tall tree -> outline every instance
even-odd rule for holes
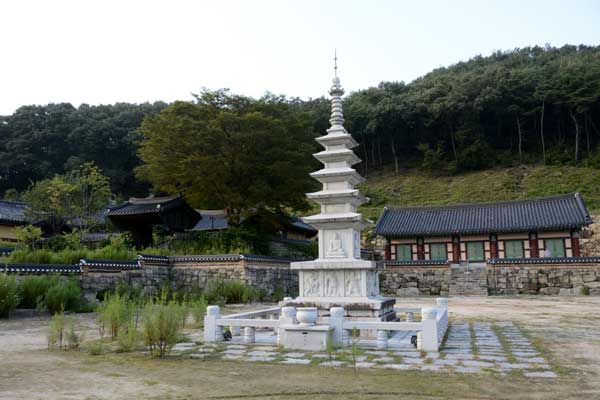
[[[243,216],[260,209],[281,210],[285,208],[304,211],[308,206],[304,193],[315,187],[308,174],[316,168],[310,154],[315,150],[313,131],[307,114],[291,111],[285,99],[271,96],[258,100],[232,95],[225,91],[206,91],[197,97],[197,103],[177,102],[156,116],[147,118],[142,124],[141,131],[144,137],[140,145],[139,154],[144,163],[136,170],[140,177],[151,182],[157,192],[173,194],[182,192],[194,207],[225,208],[232,224],[238,224]]]

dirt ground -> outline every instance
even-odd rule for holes
[[[286,398],[309,399],[491,399],[600,399],[600,297],[561,298],[557,297],[489,297],[485,298],[451,298],[449,307],[451,320],[494,321],[513,321],[526,332],[534,343],[544,354],[559,377],[555,379],[529,379],[512,374],[504,375],[489,373],[469,374],[371,369],[355,372],[350,368],[338,369],[311,365],[307,366],[175,358],[155,359],[139,354],[110,353],[97,356],[88,355],[84,345],[80,351],[47,351],[46,346],[47,319],[35,318],[0,321],[0,399],[282,399]],[[97,338],[92,315],[78,315],[78,323],[88,340]],[[433,305],[434,299],[399,299],[398,304],[407,305]]]

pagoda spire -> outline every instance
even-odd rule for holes
[[[342,104],[342,100],[341,98],[345,92],[341,86],[339,78],[337,75],[337,51],[335,51],[334,62],[334,77],[332,81],[332,85],[329,92],[332,97],[331,100],[331,115],[329,121],[332,127],[343,127],[344,120],[343,113]]]

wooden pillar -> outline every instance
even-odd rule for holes
[[[531,232],[530,231],[529,236],[530,258],[538,258],[539,256],[538,242],[537,233],[535,232]]]
[[[386,243],[384,253],[384,259],[387,260],[391,260],[391,246],[390,241],[386,239]]]
[[[579,237],[579,232],[572,232],[571,235],[572,251],[573,257],[580,257],[581,255]]]
[[[492,259],[497,259],[498,257],[498,244],[497,235],[495,234],[491,234],[490,237],[490,255]]]
[[[455,263],[459,263],[460,261],[460,244],[459,237],[455,235],[452,239],[453,258],[452,262]]]
[[[418,238],[417,241],[417,259],[420,260],[424,260],[425,258],[424,239],[422,238]]]

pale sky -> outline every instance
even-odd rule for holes
[[[267,91],[305,98],[326,95],[332,75],[334,47],[338,49],[339,75],[347,92],[375,85],[382,81],[410,81],[440,66],[446,66],[479,54],[486,55],[497,49],[511,49],[529,45],[600,44],[600,1],[589,0],[495,1],[402,1],[252,0],[174,1],[92,0],[64,1],[1,0],[0,5],[0,115],[10,114],[21,105],[61,102],[99,104],[130,102],[188,100],[203,87],[214,89],[226,87],[239,94],[259,96]]]

